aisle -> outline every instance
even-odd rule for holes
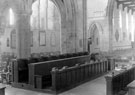
[[[106,82],[104,76],[100,77],[96,79],[81,85],[75,88],[61,94],[59,95],[106,95]]]
[[[106,95],[106,84],[104,76],[100,77],[96,79],[89,82],[83,84],[77,87],[67,91],[60,94],[58,95]],[[54,94],[41,93],[33,91],[21,89],[10,87],[12,86],[5,85],[6,87],[5,91],[5,95],[52,95]],[[1,83],[0,85],[2,85]]]

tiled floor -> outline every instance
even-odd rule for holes
[[[89,82],[83,84],[79,86],[68,91],[64,92],[58,95],[106,95],[106,85],[104,76],[101,77],[96,79]],[[6,87],[5,91],[5,95],[52,95],[54,94],[41,93],[33,91],[20,89],[11,87],[12,86],[5,85]],[[2,85],[1,83],[0,85]]]

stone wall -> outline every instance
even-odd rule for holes
[[[131,17],[132,15],[130,10],[129,13],[126,7],[123,11],[123,7],[121,4],[118,8],[117,6],[117,2],[115,1],[114,13],[113,22],[114,23],[113,26],[113,50],[125,49],[133,47],[131,45],[131,38],[132,40],[131,35],[133,34],[131,34],[133,30],[132,29],[132,20],[131,22],[132,17]]]
[[[87,0],[87,27],[88,33],[87,38],[89,38],[91,34],[92,36],[90,29],[91,29],[91,25],[95,23],[97,26],[98,24],[100,25],[102,29],[98,28],[99,29],[100,47],[100,51],[104,51],[107,52],[113,50],[119,50],[123,49],[132,48],[131,40],[133,40],[132,35],[135,35],[133,34],[132,33],[133,29],[132,24],[133,23],[131,11],[128,12],[126,7],[123,11],[123,8],[121,4],[117,9],[117,2],[115,0],[113,1],[114,3],[113,9],[110,8],[112,4],[108,4],[113,0],[103,0],[105,1],[99,0],[95,0],[93,1]],[[119,15],[121,9],[121,26],[119,25],[120,23],[120,17]],[[126,12],[128,16],[128,20],[126,25],[126,23]],[[112,18],[113,24],[112,26],[109,25]],[[112,16],[114,18],[108,17],[112,15]],[[108,29],[111,27],[112,27],[112,30]],[[128,24],[128,29],[126,28],[127,26]],[[109,37],[112,36],[112,39]],[[112,14],[109,14],[110,13]]]
[[[83,17],[86,17],[86,14],[83,13],[87,10],[84,10],[84,7],[86,3],[84,3],[84,0],[68,0],[70,1],[65,0],[62,2],[60,1],[55,3],[60,13],[60,21],[59,25],[61,25],[59,31],[56,30],[58,29],[45,29],[45,45],[40,45],[39,43],[41,39],[39,37],[40,35],[39,30],[37,25],[37,29],[33,29],[33,28],[28,32],[30,32],[29,39],[31,38],[32,41],[28,41],[31,42],[31,47],[30,52],[33,53],[48,52],[52,52],[59,51],[62,53],[71,53],[75,52],[86,51],[85,49],[86,47],[85,43],[86,37],[85,39],[86,33],[86,31],[84,31],[86,26],[85,27],[84,22],[86,22],[86,19]],[[4,52],[18,52],[18,50],[16,49],[14,50],[10,47],[7,47],[6,44],[7,35],[10,40],[10,37],[11,31],[7,30],[7,28],[3,29],[5,30],[4,35],[1,36],[1,40],[5,40],[3,41],[1,41],[1,51]],[[18,30],[18,25],[17,23],[16,29],[18,33],[20,29],[23,29],[24,27],[19,26],[19,28]],[[16,40],[20,39],[21,42],[25,39],[17,37]],[[18,49],[20,48],[21,50],[21,47],[16,43],[18,47]],[[16,16],[20,16],[23,14],[20,14]],[[21,34],[23,30],[20,31]],[[20,19],[22,18],[20,17],[19,17]],[[42,21],[42,19],[39,20]],[[33,22],[36,23],[36,21]],[[55,24],[58,25],[58,24],[59,23]],[[58,27],[53,27],[56,28]],[[20,20],[16,20],[18,21]],[[20,22],[16,22],[18,23]],[[16,34],[18,35],[20,34]],[[8,50],[6,49],[8,48]],[[41,26],[42,28],[42,25]]]
[[[108,23],[107,14],[106,12],[107,8],[108,0],[103,0],[105,1],[101,0],[95,0],[93,1],[87,0],[87,38],[88,38],[92,35],[91,32],[91,27],[92,29],[91,25],[94,24],[98,26],[99,34],[100,43],[99,41],[100,47],[99,45],[100,49],[99,50],[103,52],[105,51],[105,52],[109,51],[109,38]],[[93,52],[92,50],[91,52]],[[98,50],[97,52],[99,52]]]
[[[52,52],[59,51],[62,53],[70,53],[83,51],[87,51],[88,41],[87,39],[93,35],[91,31],[93,25],[96,25],[98,30],[99,48],[96,52],[107,52],[111,50],[110,48],[112,48],[112,50],[131,48],[131,32],[133,31],[132,24],[131,13],[129,10],[128,15],[128,22],[126,25],[126,15],[127,11],[126,7],[123,11],[121,4],[118,9],[116,1],[113,2],[115,2],[112,13],[110,12],[109,8],[112,10],[109,5],[110,5],[111,0],[92,0],[94,1],[88,0],[54,0],[53,2],[56,6],[57,7],[60,14],[60,22],[58,26],[60,27],[58,31],[56,26],[55,29],[46,29],[46,27],[42,26],[40,27],[45,28],[45,45],[40,45],[39,43],[40,41],[39,34],[40,36],[39,29],[33,29],[29,30],[29,21],[30,21],[29,17],[32,13],[28,11],[32,9],[30,5],[26,6],[28,2],[23,3],[25,2],[20,1],[16,2],[14,9],[16,12],[18,20],[15,22],[17,22],[15,26],[17,33],[17,50],[6,47],[6,42],[8,37],[10,41],[10,29],[6,27],[5,29],[4,27],[4,35],[1,35],[1,52],[19,52],[18,55],[22,55],[21,54],[25,57],[25,55],[29,56],[28,52],[34,53],[47,52]],[[119,14],[119,10],[121,10],[121,12],[122,28],[121,29],[119,23],[120,19]],[[30,40],[29,38],[33,39],[33,46],[32,44],[29,48],[30,41],[28,41],[25,45],[25,41]],[[32,31],[33,31],[33,38],[29,35],[28,35],[28,39],[25,35],[30,34],[28,33]],[[19,19],[23,20],[27,20],[27,22],[19,22]],[[5,4],[4,5],[6,8],[6,4],[10,2],[7,0]],[[109,18],[110,14],[114,14],[114,15]],[[0,10],[5,11],[4,7]],[[111,20],[113,21],[113,25],[111,25]],[[17,11],[17,7],[21,9]],[[110,30],[110,26],[114,28]],[[40,19],[41,22],[44,19]],[[29,16],[24,16],[24,14]],[[43,16],[42,18],[46,17],[42,15]],[[127,26],[128,24],[128,28],[127,30]],[[23,34],[22,36],[19,34]],[[25,51],[25,53],[22,52]],[[25,33],[22,32],[24,31]]]

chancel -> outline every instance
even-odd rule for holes
[[[135,95],[135,26],[135,0],[0,0],[0,95]]]

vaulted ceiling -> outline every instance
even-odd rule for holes
[[[118,4],[118,7],[121,3],[123,5],[123,9],[125,9],[127,7],[129,12],[129,10],[132,10],[132,12],[135,12],[135,0],[116,0]]]

